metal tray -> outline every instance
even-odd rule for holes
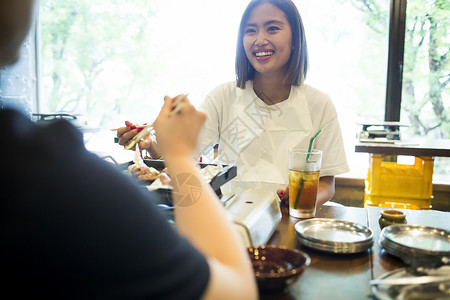
[[[221,172],[211,179],[208,182],[216,193],[216,194],[221,195],[220,187],[232,179],[237,176],[237,168],[235,164],[228,165],[223,165],[223,169]],[[165,165],[163,160],[152,160],[144,159],[143,161],[147,166],[152,167],[160,171],[164,169]],[[123,170],[127,170],[128,167],[134,163],[131,161],[126,163],[120,164],[118,165],[119,169]],[[214,165],[216,164],[197,163],[202,168],[203,168],[209,165]]]
[[[297,236],[298,241],[303,245],[313,249],[325,252],[339,254],[351,254],[363,252],[370,248],[373,244],[359,244],[361,245],[351,243],[339,244],[330,245],[326,244],[315,243]]]
[[[401,224],[397,225],[392,225],[384,228],[381,233],[381,236],[394,245],[400,246],[413,251],[419,251],[431,254],[445,254],[450,255],[450,232],[443,229],[419,225],[414,225]]]
[[[323,218],[314,218],[316,219],[311,219],[300,221],[295,225],[295,228],[298,241],[305,246],[318,250],[327,252],[347,254],[363,252],[373,246],[373,232],[367,227],[357,223],[335,219]]]
[[[380,246],[384,248],[389,254],[399,257],[406,263],[413,266],[419,266],[436,267],[445,263],[450,257],[450,232],[443,229],[419,225],[398,224],[386,227],[381,231],[379,241]]]

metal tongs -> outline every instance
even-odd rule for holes
[[[422,285],[438,283],[450,283],[450,270],[446,265],[441,268],[437,268],[426,269],[422,267],[409,267],[405,268],[406,273],[407,277],[388,278],[380,278],[372,280],[368,283],[373,286],[395,286],[418,285]]]
[[[381,279],[373,280],[369,281],[370,285],[378,285],[376,286],[383,285],[387,286],[402,285],[418,285],[434,283],[450,282],[450,275],[446,276],[439,276],[435,275],[433,276],[408,277],[404,278],[395,278]]]
[[[133,137],[131,141],[124,147],[125,151],[130,149],[143,138],[150,133],[154,126],[154,123],[151,124],[144,127],[143,127],[141,131]],[[183,94],[185,95],[180,95],[176,97],[173,105],[173,109],[170,113],[170,115],[174,115],[178,113],[184,107],[184,103],[180,103],[187,97],[187,94]]]

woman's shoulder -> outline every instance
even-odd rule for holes
[[[323,112],[330,112],[334,111],[334,104],[331,98],[327,93],[320,90],[307,84],[301,85],[303,86],[295,87],[302,91],[303,91],[307,104],[309,108],[310,112],[316,113]]]
[[[212,89],[208,95],[206,96],[205,103],[213,103],[217,105],[221,103],[225,104],[226,103],[229,105],[239,98],[243,91],[244,90],[236,86],[236,81],[230,81],[221,84]]]
[[[329,94],[310,85],[304,84],[303,85],[299,87],[299,88],[303,89],[307,102],[309,106],[321,107],[325,107],[334,106],[333,102]]]
[[[220,96],[236,94],[237,93],[239,89],[236,85],[236,81],[227,81],[229,82],[222,83],[213,88],[208,95],[209,96]]]
[[[318,101],[331,102],[331,98],[330,97],[327,93],[320,90],[312,86],[307,84],[303,84],[303,85],[297,88],[302,89],[305,93],[306,98],[310,101]]]

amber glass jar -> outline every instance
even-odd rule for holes
[[[405,224],[407,223],[405,213],[401,211],[397,210],[390,209],[386,209],[380,212],[381,215],[379,219],[379,224],[381,229],[387,226],[395,224]]]

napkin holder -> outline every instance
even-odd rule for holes
[[[228,218],[233,222],[235,228],[242,239],[246,247],[263,245],[266,244],[276,229],[282,218],[278,197],[275,193],[263,190],[248,190],[241,193],[234,195],[228,199],[224,205],[226,209]]]

